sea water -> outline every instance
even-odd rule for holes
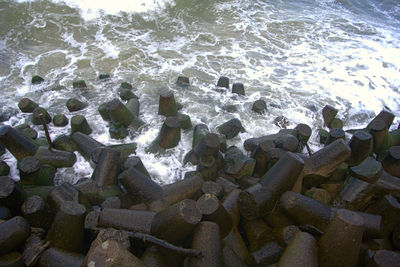
[[[144,151],[156,137],[165,118],[157,114],[159,93],[164,90],[172,90],[177,101],[183,105],[182,112],[191,116],[192,124],[205,123],[213,133],[217,126],[233,118],[239,118],[247,132],[227,142],[242,149],[244,139],[275,133],[280,129],[273,123],[276,116],[285,116],[289,122],[289,128],[301,123],[309,124],[314,131],[310,141],[312,149],[319,150],[317,129],[323,126],[321,109],[328,104],[337,108],[346,129],[363,127],[384,108],[390,109],[396,116],[395,125],[399,124],[400,110],[400,5],[397,1],[365,0],[193,0],[140,0],[136,1],[52,0],[21,1],[0,0],[0,107],[2,124],[14,126],[30,121],[29,114],[20,113],[17,104],[22,97],[28,97],[47,109],[51,115],[62,113],[69,118],[77,114],[84,114],[93,130],[92,137],[106,145],[133,142],[138,144],[137,153],[154,179],[162,184],[181,179],[186,171],[194,170],[195,166],[182,164],[184,155],[191,149],[192,131],[183,131],[179,145],[160,154],[149,154]],[[110,139],[107,123],[103,121],[97,109],[100,104],[118,97],[120,82],[129,82],[136,88],[134,92],[140,99],[140,117],[147,125],[138,131],[133,131],[123,140]],[[73,168],[58,169],[56,183],[66,181],[74,183],[80,178],[92,176],[93,168],[77,153],[78,160]],[[228,76],[231,83],[240,82],[245,85],[246,97],[214,90],[219,76]],[[74,96],[90,104],[84,111],[68,112],[64,103]],[[252,102],[261,98],[268,103],[268,111],[262,116],[251,111]],[[11,166],[11,176],[18,179],[15,160],[9,152],[1,157]],[[58,128],[49,124],[52,139],[61,134],[69,134],[69,127]],[[191,86],[183,88],[174,84],[179,75],[189,76]],[[85,79],[89,90],[72,89],[72,80]],[[46,81],[39,85],[31,85],[32,75],[40,75]],[[104,82],[97,79],[100,73],[109,73],[112,78]],[[235,105],[237,112],[228,112],[223,109],[228,105]],[[43,137],[44,133],[41,127],[32,126]]]

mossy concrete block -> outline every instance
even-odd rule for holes
[[[25,113],[32,113],[35,108],[39,105],[30,99],[28,98],[24,98],[19,101],[18,106],[21,111]]]
[[[241,132],[245,132],[245,130],[242,125],[239,119],[235,118],[236,119],[232,119],[217,127],[217,130],[218,132],[226,137],[226,139],[231,139],[235,137]]]
[[[109,117],[112,122],[116,122],[120,123],[125,126],[129,126],[132,122],[134,118],[132,113],[117,99],[110,100],[112,101],[107,102],[105,109],[108,114],[109,115],[105,117]]]
[[[44,79],[41,77],[37,75],[36,75],[32,77],[31,82],[33,85],[36,85],[41,83],[44,82]]]
[[[27,124],[22,124],[17,126],[14,128],[22,134],[29,139],[33,140],[37,138],[38,134],[38,133]]]
[[[114,123],[110,125],[109,131],[111,138],[116,139],[123,139],[127,137],[128,136],[128,132],[126,128],[122,125],[119,123]]]
[[[41,116],[42,116],[45,123],[48,124],[50,123],[52,119],[48,112],[44,108],[40,107],[36,107],[33,111],[31,120],[34,125],[42,125],[43,123]]]
[[[132,84],[131,84],[127,82],[122,82],[120,86],[121,89],[133,89],[133,88]]]
[[[63,114],[58,114],[53,117],[53,122],[54,126],[59,127],[63,127],[67,125],[68,125],[69,121],[67,117]]]
[[[131,89],[126,89],[122,88],[121,90],[120,88],[119,94],[120,98],[125,101],[127,101],[133,98],[138,98],[132,91]]]
[[[218,81],[217,83],[217,87],[224,87],[228,89],[229,89],[229,78],[224,76],[221,76]]]
[[[232,86],[232,93],[236,93],[237,94],[245,96],[243,95],[245,95],[245,91],[244,86],[242,83],[234,83]]]
[[[88,105],[88,104],[83,102],[76,98],[71,98],[67,100],[66,105],[69,111],[72,112],[81,110],[87,107]]]
[[[106,73],[103,73],[99,75],[99,80],[109,79],[110,77],[110,75]]]
[[[332,199],[331,195],[330,194],[327,190],[320,188],[313,187],[305,192],[305,196],[307,196],[313,199],[328,205],[331,203]]]
[[[0,161],[0,176],[7,176],[9,174],[10,170],[10,168],[6,162],[2,161]]]
[[[178,114],[179,119],[180,121],[180,125],[181,129],[186,130],[192,128],[192,125],[190,116],[186,114]]]
[[[73,81],[73,87],[74,89],[78,89],[87,88],[87,86],[84,80],[77,80]]]
[[[253,104],[252,107],[252,111],[257,112],[255,113],[263,114],[266,110],[267,112],[267,105],[265,101],[261,99],[258,99],[260,100],[256,100]]]
[[[184,76],[179,76],[177,79],[176,84],[183,87],[189,86],[190,84],[189,78]]]
[[[81,132],[87,135],[90,135],[92,132],[92,130],[88,123],[86,119],[83,115],[76,115],[71,118],[71,132],[73,133],[77,132]]]
[[[71,137],[66,135],[59,135],[61,136],[57,136],[53,141],[53,147],[59,150],[73,152],[78,150],[78,148],[77,144],[73,141]]]

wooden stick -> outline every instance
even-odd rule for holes
[[[305,145],[309,155],[310,157],[312,154],[312,152],[308,144],[309,143],[305,143]]]
[[[52,143],[48,130],[47,126],[42,113],[41,112],[39,116],[42,122],[44,129],[47,140],[49,144],[49,150],[51,150],[52,144]]]
[[[149,234],[147,234],[136,232],[125,231],[128,235],[128,236],[133,238],[142,240],[144,242],[148,242],[153,244],[164,248],[189,257],[202,257],[202,252],[196,249],[187,249],[180,247],[178,247],[164,240],[155,237]],[[96,230],[101,230],[101,228],[96,228]]]
[[[187,249],[179,247],[176,246],[171,244],[164,240],[159,239],[151,235],[137,232],[127,232],[130,237],[142,240],[142,241],[151,243],[181,254],[192,257],[200,257],[202,256],[201,251],[194,249]]]

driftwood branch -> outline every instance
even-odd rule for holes
[[[180,247],[174,246],[176,245],[171,244],[164,240],[159,239],[151,235],[137,232],[127,232],[128,236],[137,239],[154,244],[183,255],[193,257],[200,257],[202,256],[201,251],[200,251],[196,249],[187,249]]]
[[[305,146],[310,157],[312,155],[312,151],[308,144],[309,143],[305,143]]]
[[[45,133],[49,146],[49,150],[51,150],[52,144],[52,143],[49,133],[46,122],[45,121],[42,113],[40,113],[39,116],[42,122],[44,129]]]
[[[176,246],[166,241],[153,236],[149,234],[146,234],[137,232],[133,232],[122,230],[127,233],[128,236],[132,238],[142,240],[140,241],[151,243],[153,244],[169,250],[185,256],[194,257],[202,257],[202,254],[200,250],[194,249],[188,249]],[[96,230],[100,230],[103,228],[97,228],[96,226]]]

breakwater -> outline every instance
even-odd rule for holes
[[[161,186],[153,180],[139,154],[135,155],[136,143],[107,146],[90,137],[92,123],[82,115],[88,106],[77,99],[66,100],[65,106],[69,111],[81,113],[73,116],[70,121],[62,114],[54,115],[30,99],[24,97],[18,104],[20,111],[31,114],[31,123],[43,126],[47,138],[36,139],[37,133],[27,124],[17,127],[3,126],[0,130],[0,142],[18,162],[19,182],[9,178],[10,167],[2,161],[0,181],[0,214],[3,221],[0,225],[0,260],[2,264],[53,266],[62,262],[70,266],[232,266],[265,266],[273,264],[280,266],[356,266],[360,265],[393,266],[398,263],[400,192],[400,128],[392,125],[396,115],[384,109],[362,128],[343,131],[343,123],[338,117],[339,110],[326,104],[320,115],[324,123],[318,131],[321,148],[313,152],[308,143],[313,131],[309,125],[300,123],[293,128],[287,128],[287,118],[277,117],[274,122],[282,129],[273,134],[248,138],[243,144],[227,145],[227,142],[246,130],[238,119],[232,119],[220,124],[215,132],[210,131],[206,124],[191,125],[190,115],[179,113],[179,105],[170,90],[159,94],[158,115],[164,119],[156,137],[146,149],[147,153],[163,153],[179,145],[182,131],[192,131],[192,149],[184,156],[184,163],[195,165],[197,170],[186,172],[182,180]],[[104,103],[97,108],[103,119],[109,123],[109,134],[116,139],[124,139],[128,132],[143,127],[138,100],[129,84],[123,82],[120,87],[120,97]],[[54,186],[54,177],[58,170],[72,167],[77,161],[76,151],[94,168],[90,178],[79,179],[75,184],[65,182]],[[237,95],[245,94],[244,85],[236,82],[231,86],[227,77],[220,77],[215,86],[215,94],[223,94],[228,90]],[[70,128],[70,133],[51,140],[48,126]],[[266,104],[260,99],[253,103],[251,110],[256,113],[265,113]],[[191,88],[189,78],[180,76],[175,83],[183,90]],[[74,90],[86,90],[86,83],[82,80],[73,82]],[[32,82],[44,82],[38,77],[33,77]],[[248,153],[244,153],[238,146],[243,146]]]

